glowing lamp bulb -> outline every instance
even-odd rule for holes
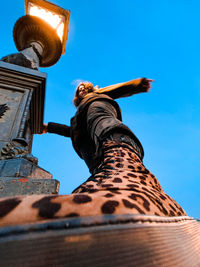
[[[25,3],[26,15],[36,16],[37,17],[48,23],[53,29],[55,29],[57,34],[61,41],[62,45],[62,54],[64,54],[67,39],[68,31],[69,18],[70,12],[54,4],[44,0],[25,0]]]
[[[35,16],[40,18],[47,22],[50,25],[55,29],[56,29],[58,35],[61,41],[63,40],[64,23],[65,19],[64,16],[60,15],[57,14],[33,4],[34,3],[29,3],[28,10],[29,15]]]

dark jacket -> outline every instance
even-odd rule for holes
[[[126,86],[120,84],[120,88],[124,89],[120,91],[116,85],[113,91],[113,85],[110,91],[108,86],[104,89],[100,89],[99,92],[105,91],[106,94],[99,93],[95,92],[88,94],[81,102],[78,107],[75,116],[71,120],[71,126],[69,126],[53,123],[48,123],[48,132],[55,133],[68,137],[71,137],[74,149],[77,153],[86,163],[91,173],[94,169],[101,161],[101,145],[104,140],[112,133],[121,133],[125,135],[130,137],[134,142],[140,151],[141,158],[143,157],[144,153],[141,143],[128,127],[122,123],[121,111],[118,104],[113,100],[110,96],[117,98],[124,96],[130,95],[136,92],[136,90],[140,91],[139,85],[140,87],[142,80],[142,78],[139,83],[137,80],[137,85],[133,85],[129,81]]]
[[[52,123],[48,123],[48,131],[54,133],[60,134],[69,137],[71,137],[73,146],[78,155],[85,161],[91,173],[95,167],[100,163],[101,159],[101,145],[104,140],[110,135],[108,134],[115,132],[130,136],[135,142],[143,153],[143,149],[141,143],[128,127],[122,123],[121,111],[117,103],[111,98],[104,94],[99,95],[94,93],[84,99],[79,106],[75,115],[71,120],[71,125],[70,127],[63,125]]]

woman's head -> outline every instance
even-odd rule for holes
[[[93,92],[94,88],[92,83],[90,82],[82,82],[77,86],[75,94],[73,101],[74,105],[77,107],[79,105],[81,101],[88,93]]]

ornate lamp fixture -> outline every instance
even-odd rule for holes
[[[47,1],[43,0],[25,0],[25,7],[26,15],[20,18],[16,23],[14,27],[13,33],[15,44],[19,52],[25,56],[25,60],[21,59],[22,55],[12,58],[4,58],[1,60],[20,65],[19,61],[24,61],[28,60],[29,62],[24,63],[23,65],[30,68],[39,69],[39,66],[44,67],[48,67],[54,65],[59,59],[61,55],[65,53],[65,49],[67,38],[70,12],[62,8]]]
[[[44,0],[25,0],[25,5],[26,15],[20,18],[16,23],[13,31],[14,41],[19,52],[2,58],[0,62],[0,166],[5,166],[0,169],[0,197],[23,194],[54,193],[58,193],[59,182],[56,180],[52,180],[52,175],[37,165],[37,159],[31,153],[33,134],[41,133],[43,129],[44,102],[45,94],[46,74],[38,71],[40,66],[44,67],[48,67],[56,63],[62,54],[64,54],[67,39],[69,19],[70,12]]]

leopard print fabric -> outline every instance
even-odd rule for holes
[[[71,194],[58,196],[54,195],[33,195],[8,198],[1,199],[0,204],[0,226],[34,222],[47,219],[97,215],[110,214],[144,214],[162,216],[186,216],[185,211],[171,198],[164,192],[155,176],[148,170],[144,166],[142,162],[135,152],[132,147],[124,143],[119,144],[110,140],[104,143],[103,148],[104,157],[102,162],[91,177]]]
[[[109,203],[113,202],[113,206],[117,206],[114,212],[118,214],[125,213],[144,214],[148,214],[162,216],[185,216],[186,214],[180,206],[163,191],[157,179],[150,171],[146,169],[141,160],[134,151],[134,149],[125,143],[120,145],[113,141],[104,142],[104,160],[100,166],[96,169],[94,174],[87,181],[74,191],[74,193],[84,193],[95,194],[100,191],[107,192],[104,196],[110,199]],[[107,206],[105,202],[103,206]],[[118,212],[120,208],[120,212]]]

